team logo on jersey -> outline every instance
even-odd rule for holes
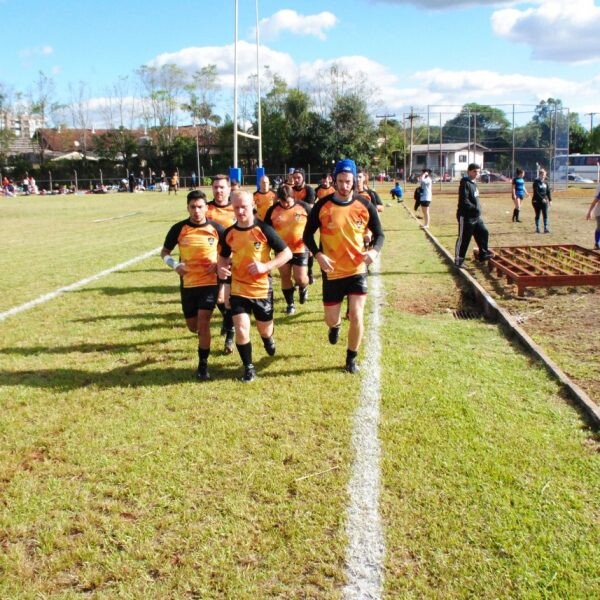
[[[256,250],[260,250],[262,243],[258,241],[255,241],[254,243],[254,247]]]
[[[215,241],[215,238],[213,237],[208,237],[207,241],[210,246],[214,245]]]
[[[300,213],[295,213],[294,218],[296,222],[300,222],[302,219],[302,214]]]
[[[360,219],[359,219],[355,221],[355,225],[357,229],[361,229],[363,227],[364,223],[364,221]]]

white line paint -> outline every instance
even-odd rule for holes
[[[161,246],[134,258],[114,266],[101,272],[64,287],[55,290],[26,303],[8,310],[4,312],[0,313],[0,322],[9,317],[56,298],[61,294],[79,289],[112,273],[128,267],[157,254],[161,250]]]
[[[111,217],[110,218],[98,219],[91,222],[95,223],[100,223],[125,218],[141,214],[141,212],[132,212],[127,214]]]
[[[379,512],[380,472],[380,447],[378,435],[380,397],[381,393],[381,341],[379,333],[382,319],[380,309],[383,293],[378,262],[373,274],[369,279],[369,296],[372,306],[372,312],[365,338],[365,358],[362,365],[361,399],[355,416],[352,441],[355,454],[352,476],[348,488],[350,500],[347,516],[348,547],[346,553],[346,569],[347,583],[343,590],[343,599],[350,600],[381,599],[383,583],[384,543],[383,529]]]

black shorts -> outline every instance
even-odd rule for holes
[[[425,207],[429,207],[431,203],[431,201],[420,201],[420,206]]]
[[[367,275],[364,273],[343,278],[331,280],[324,277],[322,281],[323,297],[323,303],[326,305],[332,305],[341,303],[346,295],[367,295]]]
[[[300,253],[294,253],[292,259],[286,264],[290,264],[294,266],[308,266],[308,262],[309,254],[308,252],[304,252]]]
[[[196,316],[199,310],[207,310],[212,311],[216,304],[218,286],[200,286],[189,288],[180,287],[181,301],[183,313],[186,319],[191,318]]]
[[[257,321],[266,322],[273,320],[273,294],[271,290],[268,298],[260,298],[256,299],[239,296],[230,295],[230,301],[232,316],[240,314],[246,314],[253,315]]]

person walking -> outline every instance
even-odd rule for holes
[[[520,213],[522,202],[525,197],[529,195],[525,187],[524,170],[520,168],[516,170],[516,174],[512,181],[512,197],[514,205],[512,218],[512,222],[521,222],[520,217]]]
[[[349,324],[346,360],[344,370],[349,373],[357,373],[359,369],[356,361],[364,330],[364,310],[367,293],[367,266],[375,261],[384,244],[384,234],[377,210],[373,204],[356,195],[357,171],[355,162],[350,159],[343,159],[336,164],[334,171],[335,193],[320,200],[311,210],[303,235],[304,242],[321,268],[323,275],[323,300],[325,321],[328,328],[328,339],[331,344],[337,344],[341,326],[341,309],[344,298],[349,297]],[[367,251],[364,247],[364,237],[368,229],[372,235],[372,245]],[[319,246],[315,240],[315,234],[318,230],[320,238]]]
[[[161,257],[167,266],[173,269],[180,276],[180,292],[182,308],[187,327],[193,333],[198,333],[198,357],[199,361],[196,376],[199,381],[209,381],[208,362],[211,342],[210,321],[216,303],[218,290],[217,279],[217,256],[218,240],[225,230],[221,225],[206,218],[207,203],[205,193],[196,189],[187,195],[187,204],[188,218],[173,225],[168,231],[161,252]],[[179,250],[179,261],[170,254],[177,245]]]
[[[253,193],[253,197],[258,217],[260,220],[264,220],[266,214],[269,209],[277,200],[277,196],[275,192],[270,189],[270,180],[268,176],[264,175],[259,179],[259,190]]]
[[[270,271],[288,262],[292,257],[292,252],[285,243],[270,226],[256,218],[252,196],[246,191],[238,191],[232,194],[232,204],[237,222],[226,229],[221,239],[221,248],[218,260],[218,274],[221,279],[231,278],[231,290],[230,301],[234,324],[236,345],[244,367],[242,382],[248,383],[256,379],[250,335],[250,314],[254,315],[257,327],[267,354],[273,356],[276,350],[273,334],[274,330],[273,313],[273,293]],[[276,256],[270,258],[272,250]]]
[[[235,221],[235,213],[230,199],[231,189],[229,176],[222,174],[218,174],[213,177],[211,186],[213,195],[213,200],[208,203],[207,210],[207,218],[221,224],[225,228],[231,226]],[[219,279],[219,289],[217,303],[217,307],[224,318],[221,329],[221,335],[225,335],[224,352],[227,354],[232,354],[234,350],[234,328],[229,301],[231,278]]]
[[[550,233],[549,226],[549,217],[548,212],[552,201],[550,188],[546,180],[546,169],[540,168],[538,177],[533,181],[533,192],[532,203],[535,213],[535,223],[536,233],[540,233],[540,216],[542,216],[543,220],[544,233]]]
[[[474,237],[479,249],[478,259],[483,261],[488,259],[494,255],[488,248],[489,233],[481,216],[482,212],[476,180],[480,171],[480,166],[474,162],[468,165],[467,173],[461,180],[459,185],[457,215],[458,227],[458,236],[455,248],[455,263],[456,267],[462,267],[472,237]]]
[[[299,292],[299,303],[304,305],[308,292],[308,252],[303,240],[303,232],[311,210],[311,206],[304,202],[294,200],[291,186],[284,184],[278,188],[277,195],[278,201],[268,209],[264,221],[268,225],[272,226],[292,251],[292,259],[279,267],[282,291],[286,302],[286,315],[293,315],[296,310],[294,300],[295,287]]]

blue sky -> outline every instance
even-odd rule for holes
[[[598,112],[595,123],[600,123],[600,5],[594,0],[540,0],[533,2],[508,2],[429,0],[308,0],[292,3],[270,0],[259,0],[262,61],[293,85],[310,83],[321,69],[337,62],[352,72],[365,72],[378,100],[376,110],[401,116],[413,107],[418,111],[451,111],[445,106],[459,106],[467,102],[500,105],[513,103],[532,106],[549,97],[559,98],[589,126],[589,112]],[[85,82],[87,95],[98,103],[123,76],[135,81],[134,70],[143,65],[173,62],[192,72],[207,64],[216,63],[226,93],[231,86],[234,0],[173,0],[167,3],[154,0],[79,0],[0,0],[0,19],[4,22],[0,82],[5,89],[27,93],[41,71],[55,80],[58,100],[69,101],[69,88]],[[255,0],[239,0],[240,81],[254,70]],[[224,110],[230,101],[227,93],[223,94]]]

